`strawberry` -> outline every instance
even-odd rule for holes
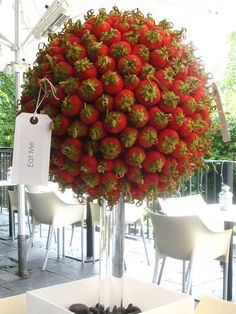
[[[57,136],[65,134],[70,124],[69,118],[61,114],[59,114],[53,118],[52,123],[52,131],[53,135],[57,135]]]
[[[177,144],[179,140],[179,136],[177,132],[175,130],[167,128],[161,131],[158,136],[158,140],[157,149],[162,153],[166,154],[170,154],[175,150],[176,144]]]
[[[156,129],[152,126],[148,125],[149,126],[145,126],[139,131],[138,138],[138,142],[140,146],[144,148],[148,148],[157,143],[157,133]]]
[[[128,74],[130,75],[126,75],[123,77],[124,81],[124,88],[129,90],[133,91],[137,88],[141,81],[139,77],[138,76],[133,74]]]
[[[147,79],[151,77],[154,77],[155,72],[155,68],[150,64],[148,63],[144,63],[141,68],[140,72],[139,73],[139,78],[142,80]]]
[[[47,91],[46,96],[43,102],[44,103],[48,104],[49,103],[54,106],[57,107],[61,105],[65,97],[65,95],[63,89],[60,85],[56,85],[55,88],[55,89],[53,92],[51,89]]]
[[[183,124],[185,120],[185,117],[183,111],[181,107],[176,107],[171,113],[169,116],[168,128],[169,127],[173,129],[178,130]]]
[[[174,81],[175,74],[173,68],[171,67],[167,67],[164,69],[160,69],[155,72],[155,77],[158,82],[159,87],[163,90],[166,90],[171,88],[172,84]]]
[[[74,176],[74,177],[79,175],[80,173],[80,164],[77,162],[67,159],[65,163],[65,169],[70,175]]]
[[[108,53],[108,47],[104,44],[100,42],[93,42],[93,43],[89,45],[87,49],[88,53],[89,59],[94,62],[97,60],[98,60],[99,56],[106,56]]]
[[[100,146],[99,148],[103,158],[107,159],[112,160],[118,157],[120,154],[122,150],[122,145],[120,141],[115,137],[104,137],[100,142]]]
[[[139,44],[135,45],[132,51],[132,54],[137,55],[139,58],[142,64],[147,63],[149,61],[150,53],[149,49],[143,44]]]
[[[53,70],[54,77],[56,82],[65,81],[67,79],[69,79],[73,74],[74,70],[73,66],[71,66],[68,62],[62,61],[56,64]]]
[[[73,177],[67,170],[60,170],[59,173],[59,182],[64,186],[70,188],[72,183],[73,183],[74,179],[74,175]]]
[[[66,116],[74,116],[78,114],[79,114],[80,111],[83,105],[83,104],[80,98],[76,95],[68,95],[64,100],[61,106],[61,112]]]
[[[103,173],[106,171],[111,171],[113,168],[113,161],[111,160],[105,159],[101,159],[99,160],[98,169],[97,167],[98,172]]]
[[[87,188],[86,187],[93,188],[99,185],[100,183],[100,179],[99,174],[95,172],[96,173],[89,173],[81,172],[80,176],[84,183],[86,184],[85,189],[87,190]]]
[[[71,77],[73,78],[70,78],[64,81],[59,82],[59,83],[62,88],[64,92],[64,93],[69,94],[76,94],[79,86],[80,82],[77,78]]]
[[[120,135],[120,139],[122,143],[123,147],[128,148],[129,148],[134,145],[138,137],[138,131],[134,128],[128,126],[122,131]]]
[[[51,148],[60,149],[62,141],[62,139],[60,137],[52,135],[51,140]]]
[[[108,53],[110,56],[116,60],[120,59],[122,57],[127,55],[131,53],[131,47],[129,43],[125,41],[118,41],[110,45]]]
[[[158,175],[154,173],[149,173],[151,174],[147,174],[144,176],[144,180],[143,187],[144,191],[149,195],[153,195],[157,194],[158,190],[159,182],[160,178],[159,175]]]
[[[195,112],[197,108],[197,104],[195,100],[192,96],[186,96],[185,100],[181,102],[181,104],[180,105],[183,110],[184,114],[187,115],[191,115]]]
[[[88,101],[88,102],[96,100],[103,92],[103,87],[102,82],[98,79],[94,77],[93,78],[89,78],[82,81],[78,89],[78,94],[83,101]]]
[[[81,45],[79,44],[72,44],[74,45],[69,45],[69,47],[66,54],[66,58],[69,63],[73,65],[78,60],[86,57],[87,53],[86,49]]]
[[[157,29],[151,29],[153,30],[148,30],[140,34],[140,42],[149,48],[149,50],[153,51],[153,50],[161,48],[162,42],[162,36],[159,30]]]
[[[128,32],[130,28],[130,25],[126,19],[122,19],[122,20],[117,21],[113,24],[114,28],[118,29],[121,34]]]
[[[140,35],[138,34],[134,31],[128,31],[124,33],[123,33],[121,37],[123,41],[129,42],[128,43],[132,46],[130,47],[134,48],[134,46],[138,43]]]
[[[124,176],[127,172],[128,171],[128,167],[125,162],[121,159],[116,159],[112,162],[114,163],[113,168],[113,170],[117,177],[120,178],[124,177]]]
[[[95,141],[91,139],[92,140],[88,140],[83,143],[83,148],[85,152],[86,153],[91,156],[94,155],[98,154],[99,150],[99,145],[98,141]]]
[[[80,139],[70,138],[72,137],[68,137],[62,142],[61,146],[61,150],[64,155],[69,159],[73,161],[78,161],[80,158],[82,154],[82,143]]]
[[[131,197],[131,199],[136,199],[140,201],[141,200],[145,197],[145,192],[142,185],[142,187],[138,186],[140,185],[132,184],[130,191]]]
[[[89,31],[85,32],[81,39],[81,41],[86,48],[90,45],[96,42],[97,42],[97,37]]]
[[[159,104],[158,102],[158,107],[163,111],[168,113],[174,111],[175,109],[178,105],[180,101],[180,99],[178,95],[177,95],[172,91],[164,91],[166,92],[161,92],[161,98]]]
[[[178,143],[176,145],[175,149],[172,153],[172,156],[175,158],[181,158],[187,156],[188,152],[188,149],[186,144],[181,138]]]
[[[96,108],[101,112],[105,112],[109,111],[113,109],[113,97],[111,95],[103,94],[101,96],[96,99],[95,104]]]
[[[149,119],[149,114],[145,106],[137,104],[136,104],[132,106],[132,111],[128,113],[128,120],[137,128],[141,128],[147,124]]]
[[[168,66],[170,57],[169,54],[168,50],[166,46],[163,46],[159,49],[157,49],[151,52],[150,57],[150,61],[151,65],[155,67],[156,68],[166,68],[164,67]]]
[[[132,110],[132,106],[134,105],[135,101],[134,93],[131,91],[127,89],[123,89],[115,95],[114,100],[114,105],[116,109],[124,112],[128,112]]]
[[[101,80],[103,84],[105,92],[111,95],[117,94],[118,92],[122,90],[123,86],[123,80],[121,76],[116,72],[112,71],[106,71],[102,76]]]
[[[52,149],[54,150],[51,150],[51,153],[50,160],[53,164],[62,169],[63,165],[64,166],[66,158],[65,157],[60,150],[56,149]]]
[[[108,171],[106,172],[104,172],[100,177],[100,181],[103,191],[107,192],[105,193],[112,191],[117,188],[118,183],[118,179],[115,173]]]
[[[74,120],[69,127],[67,131],[67,132],[70,137],[77,138],[83,137],[87,135],[88,133],[88,126],[86,124],[79,120]]]
[[[133,166],[141,168],[142,166],[142,164],[146,156],[144,149],[139,146],[136,146],[136,145],[126,150],[125,156],[125,160],[128,166]]]
[[[114,28],[110,28],[110,30],[101,34],[100,39],[102,42],[109,46],[112,44],[121,40],[121,34],[118,30]]]
[[[95,122],[98,118],[99,116],[99,112],[94,105],[90,104],[88,104],[84,103],[84,105],[82,109],[80,111],[79,115],[81,120],[86,124],[91,124]]]
[[[143,182],[143,176],[141,168],[137,167],[133,167],[131,165],[128,169],[128,171],[126,175],[127,179],[131,182],[139,184],[142,184]]]
[[[51,118],[57,117],[55,116],[59,113],[58,112],[57,108],[49,105],[45,105],[40,111],[40,114],[46,114]],[[28,109],[27,112],[29,112]]]
[[[170,116],[169,114],[165,113],[158,108],[159,107],[154,106],[152,107],[151,107],[149,111],[149,115],[150,119],[149,118],[149,123],[153,126],[158,130],[163,129],[167,126]]]
[[[92,124],[91,125],[89,131],[89,137],[93,140],[97,141],[103,138],[106,134],[106,133],[103,122],[98,120],[97,120]]]
[[[81,172],[86,173],[95,173],[97,171],[98,165],[97,159],[93,156],[87,155],[84,154],[80,159],[80,168]]]
[[[135,95],[138,102],[146,106],[152,106],[157,104],[160,100],[160,91],[156,83],[153,81],[145,79],[139,85],[135,91]]]
[[[126,116],[123,112],[117,111],[110,111],[109,114],[108,112],[104,121],[104,127],[107,132],[114,134],[116,134],[120,132],[125,128],[127,124],[127,120]]]
[[[190,135],[193,129],[193,122],[191,118],[190,117],[186,117],[184,122],[178,130],[178,134],[179,133],[181,137],[186,137]]]
[[[164,155],[159,152],[155,150],[151,150],[147,152],[146,157],[143,163],[143,167],[145,170],[145,171],[153,173],[157,172],[161,172],[162,168],[163,168],[165,163],[165,159]]]
[[[141,61],[138,56],[137,56],[133,54],[129,54],[122,57],[118,60],[117,67],[119,72],[123,75],[133,74],[137,74],[140,72],[142,64]]]
[[[91,197],[93,199],[99,199],[101,197],[102,193],[102,192],[101,188],[97,185],[93,187],[89,187],[87,190],[87,192],[90,198]]]
[[[114,59],[109,56],[105,55],[100,55],[95,63],[95,66],[100,74],[103,74],[108,71],[114,71],[116,66],[115,61]]]
[[[92,30],[91,30],[94,35],[99,38],[100,37],[101,37],[103,33],[107,32],[111,29],[111,25],[105,21],[100,19],[97,19],[95,23],[94,22],[93,26]]]
[[[106,192],[106,194],[105,198],[106,198],[109,205],[112,209],[112,205],[113,206],[119,202],[120,196],[120,190],[113,190]]]
[[[97,75],[97,70],[93,63],[86,57],[84,58],[82,58],[74,63],[74,65],[76,69],[76,75],[78,76],[80,80],[83,80],[89,78],[96,77]]]
[[[204,149],[204,145],[201,143],[200,138],[198,134],[194,132],[192,132],[192,133],[188,135],[188,136],[184,138],[184,142],[186,143],[188,149],[192,152],[198,150],[200,151]]]

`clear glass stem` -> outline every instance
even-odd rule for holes
[[[123,302],[123,281],[124,259],[124,239],[125,227],[124,204],[123,196],[121,196],[118,204],[111,209],[107,207],[105,201],[101,208],[100,219],[100,265],[99,274],[100,278],[99,297],[99,303],[106,308],[108,307],[112,310],[114,306],[122,308]]]

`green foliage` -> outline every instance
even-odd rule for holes
[[[13,144],[14,129],[15,115],[15,99],[14,80],[12,76],[5,75],[3,72],[0,72],[0,147],[11,147]]]

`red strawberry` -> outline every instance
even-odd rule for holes
[[[137,104],[135,104],[134,106],[133,104],[132,110],[128,115],[128,120],[137,128],[141,128],[147,124],[149,119],[149,114],[145,106]]]
[[[120,135],[120,139],[122,143],[123,147],[128,148],[129,148],[134,145],[138,137],[138,133],[137,129],[133,128],[128,126],[122,131]]]
[[[106,171],[111,171],[113,168],[113,161],[111,160],[105,159],[101,159],[99,160],[98,169],[97,167],[98,172],[103,173]]]
[[[66,116],[73,116],[77,115],[80,111],[83,105],[83,103],[80,98],[76,95],[68,95],[64,100],[61,106],[61,112]]]
[[[80,158],[82,154],[82,143],[80,139],[70,138],[72,137],[68,137],[62,142],[61,146],[61,150],[64,155],[69,159],[73,161],[78,161]]]
[[[123,112],[117,111],[110,111],[106,116],[104,123],[105,130],[113,134],[116,134],[120,132],[125,128],[127,124],[127,120],[126,116]]]
[[[68,135],[74,138],[77,138],[86,136],[88,133],[88,126],[86,124],[79,120],[74,120],[71,124],[67,131]]]
[[[119,72],[123,75],[133,74],[137,74],[140,72],[142,64],[140,59],[139,58],[139,57],[133,54],[129,54],[120,58],[118,61],[117,67]]]
[[[87,187],[92,188],[93,188],[99,185],[100,183],[100,179],[99,174],[95,172],[96,173],[87,173],[81,172],[80,176],[83,181],[86,185],[86,189],[87,191]]]
[[[158,29],[151,29],[153,30],[148,30],[140,34],[140,43],[144,44],[145,45],[152,51],[161,47],[162,43],[162,35]]]
[[[152,106],[157,104],[160,100],[160,91],[156,83],[153,81],[145,79],[146,80],[143,80],[137,88],[135,92],[136,99],[142,104],[146,106]]]
[[[158,84],[162,90],[170,89],[174,80],[175,74],[173,69],[171,68],[173,67],[167,67],[164,69],[160,69],[155,72],[155,78],[157,79],[158,83]]]
[[[116,67],[115,60],[109,56],[106,55],[102,55],[101,57],[100,55],[95,63],[95,66],[100,74],[103,74],[108,71],[114,71]]]
[[[81,156],[80,163],[80,168],[81,172],[86,173],[95,173],[97,171],[98,165],[97,159],[93,156],[83,154],[85,155]]]
[[[115,137],[104,137],[100,142],[100,150],[102,154],[103,158],[107,159],[112,160],[118,157],[122,150],[122,145],[120,141]]]
[[[195,112],[197,108],[197,104],[195,100],[192,96],[186,96],[185,100],[181,102],[181,104],[180,105],[183,110],[184,114],[187,115],[191,115]]]
[[[111,25],[105,21],[100,19],[97,19],[95,23],[94,22],[93,27],[91,31],[96,35],[94,36],[101,37],[104,32],[108,32],[111,28]]]
[[[154,106],[150,108],[149,113],[150,118],[149,123],[153,126],[158,130],[163,129],[167,126],[170,116],[169,114],[165,113],[158,108],[159,107]]]
[[[142,186],[142,189],[139,185],[133,184],[132,185],[130,190],[131,198],[134,199],[138,199],[136,200],[141,201],[145,196],[145,192],[143,188]]]
[[[192,133],[188,135],[188,136],[184,138],[184,142],[186,143],[188,149],[192,152],[198,150],[200,151],[204,149],[204,147],[202,143],[201,142],[200,138],[198,134],[194,132],[192,132]]]
[[[113,106],[113,97],[111,95],[103,94],[101,96],[96,99],[95,104],[96,108],[101,112],[107,112],[111,110],[112,110]]]
[[[102,42],[109,46],[113,43],[117,42],[121,40],[121,34],[117,29],[111,28],[109,31],[105,32],[102,34],[101,33],[100,39]]]
[[[120,190],[112,190],[108,192],[107,192],[105,197],[108,203],[111,207],[119,202],[120,196]]]
[[[162,153],[166,154],[170,154],[175,150],[176,144],[177,144],[179,140],[179,136],[177,132],[175,130],[171,129],[164,129],[166,130],[162,130],[158,136],[158,140],[157,149]]]
[[[57,116],[53,118],[52,123],[52,133],[55,135],[61,135],[65,134],[70,124],[69,118],[61,114],[58,114]]]
[[[55,107],[48,105],[44,105],[42,109],[40,110],[40,114],[47,114],[50,118],[54,118],[58,113],[58,109]],[[27,112],[29,112],[28,110]]]
[[[88,53],[89,59],[94,62],[98,59],[99,56],[104,56],[108,54],[108,47],[104,44],[100,42],[93,42],[93,43],[89,45],[87,49]]]
[[[87,192],[90,198],[91,197],[92,199],[96,199],[100,198],[101,194],[102,196],[102,191],[100,186],[97,185],[93,187],[89,187],[87,190]]]
[[[172,128],[173,129],[178,130],[183,124],[185,120],[185,115],[184,117],[183,111],[181,107],[176,107],[171,113],[169,117],[168,127]]]
[[[62,81],[59,83],[63,90],[66,94],[76,94],[79,86],[80,82],[77,78],[72,77],[64,81]]]
[[[114,171],[117,177],[117,178],[121,178],[124,177],[124,176],[127,172],[128,171],[128,167],[125,162],[121,159],[116,159],[112,162],[114,163],[113,167],[113,171]]]
[[[51,142],[51,148],[60,149],[62,141],[62,139],[60,137],[52,135]]]
[[[164,155],[159,152],[155,150],[151,150],[146,153],[146,157],[143,163],[143,168],[148,172],[154,173],[157,172],[161,172],[162,168],[163,168],[165,163],[165,159]]]
[[[125,41],[129,42],[132,48],[134,48],[134,46],[138,43],[140,35],[138,34],[134,31],[128,31],[124,33],[123,33],[121,38],[122,38],[123,41]]]
[[[51,152],[50,160],[53,164],[62,169],[63,165],[64,166],[66,158],[65,157],[60,150],[56,149],[53,149]]]
[[[73,182],[75,177],[70,174],[67,170],[60,170],[58,174],[59,174],[59,182],[64,186],[70,187]]]
[[[123,77],[124,81],[124,88],[133,91],[137,88],[141,81],[139,77],[138,76],[133,74],[128,74],[130,75],[126,75]]]
[[[93,63],[86,57],[87,58],[83,58],[75,62],[74,65],[76,69],[76,75],[78,76],[80,80],[83,80],[89,78],[96,77],[97,75],[97,70]]]
[[[131,47],[129,43],[125,41],[118,41],[110,45],[109,50],[108,52],[110,56],[116,60],[120,59],[122,57],[127,55],[131,53]]]
[[[130,25],[126,19],[122,19],[122,20],[117,21],[113,24],[114,28],[118,29],[121,34],[128,32],[130,28]]]
[[[114,101],[114,105],[116,109],[124,112],[128,112],[132,110],[132,106],[134,105],[135,101],[134,93],[131,91],[127,89],[123,89],[115,95]]]
[[[152,126],[148,125],[149,126],[145,126],[139,131],[138,138],[139,145],[143,147],[144,148],[148,148],[157,143],[157,133],[156,129]]]
[[[121,76],[116,72],[110,71],[106,71],[102,76],[101,80],[103,84],[105,92],[111,95],[116,94],[123,89],[123,80]]]
[[[50,104],[56,107],[60,106],[63,101],[65,97],[65,95],[63,89],[60,85],[56,85],[54,91],[51,89],[47,91],[46,96],[43,102],[43,104]]]
[[[103,87],[102,82],[98,79],[94,77],[93,78],[89,78],[82,81],[78,89],[78,93],[82,100],[84,101],[88,101],[88,102],[96,100],[103,92]]]
[[[175,109],[178,105],[180,101],[180,99],[178,95],[177,95],[172,91],[164,91],[166,92],[161,92],[161,99],[159,103],[158,102],[158,107],[163,111],[168,113],[174,111]]]
[[[159,49],[157,49],[151,52],[150,59],[150,63],[156,68],[165,68],[169,63],[170,56],[169,55],[168,49],[164,46],[163,46]]]
[[[95,141],[91,139],[92,140],[88,140],[83,143],[83,148],[86,153],[91,156],[94,155],[98,154],[99,150],[99,145],[98,141]]]
[[[159,183],[160,179],[159,175],[158,175],[154,173],[150,174],[146,174],[144,177],[144,181],[143,186],[144,192],[145,190],[147,194],[153,195],[157,194],[158,190]]]
[[[103,122],[98,120],[97,120],[92,124],[91,125],[89,131],[89,137],[93,140],[97,141],[103,138],[106,134],[106,133]]]
[[[85,58],[87,54],[86,50],[82,45],[78,44],[72,44],[74,45],[69,45],[69,48],[67,49],[66,58],[69,63],[73,65],[74,63],[80,59]]]
[[[106,193],[111,191],[115,190],[118,184],[118,179],[115,173],[108,171],[106,172],[104,172],[100,177],[100,182],[102,186],[102,188]]]
[[[172,153],[172,156],[175,158],[181,158],[187,156],[188,150],[186,143],[182,140],[180,139],[178,143],[176,145],[175,149]]]
[[[99,116],[99,112],[94,105],[90,104],[88,104],[84,103],[84,105],[82,109],[80,111],[79,115],[81,120],[86,124],[91,124],[95,122],[98,118]]]
[[[131,182],[139,184],[142,184],[143,182],[143,176],[141,168],[137,167],[131,167],[131,165],[128,169],[128,171],[126,175],[127,179]]]
[[[81,39],[81,41],[85,47],[87,47],[92,44],[96,42],[97,42],[97,37],[89,31],[88,31],[86,32],[85,32]]]
[[[148,62],[149,60],[150,55],[150,51],[149,51],[148,47],[143,44],[138,44],[136,45],[135,45],[132,51],[132,54],[137,55],[143,64]]]
[[[142,165],[142,164],[146,156],[144,149],[139,146],[133,146],[127,150],[125,154],[125,159],[126,163],[130,166],[140,167],[141,169]]]
[[[65,163],[65,169],[70,175],[75,176],[79,175],[80,171],[80,164],[77,162],[67,159]]]
[[[53,71],[54,77],[57,82],[64,81],[72,76],[73,76],[74,69],[68,62],[62,61],[58,63],[57,63],[54,68]]]
[[[148,79],[150,77],[152,77],[153,79],[156,70],[155,69],[152,65],[148,63],[144,63],[141,68],[140,72],[139,73],[139,77],[141,80]]]
[[[178,133],[179,133],[181,137],[186,137],[190,135],[193,129],[193,122],[191,118],[190,117],[186,117],[184,122],[180,128],[178,129]]]

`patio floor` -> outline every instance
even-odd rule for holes
[[[34,289],[59,284],[92,276],[98,274],[99,264],[97,263],[88,262],[83,264],[77,260],[71,258],[57,259],[56,243],[53,240],[46,271],[41,271],[45,251],[47,232],[47,228],[42,228],[42,237],[40,237],[39,230],[35,236],[34,247],[32,248],[28,263],[29,278],[23,279],[16,275],[18,268],[18,261],[17,240],[4,240],[8,235],[8,213],[4,210],[0,215],[0,298],[19,294]],[[141,238],[129,238],[125,238],[125,251],[126,275],[149,282],[152,282],[152,277],[154,265],[154,252],[152,240],[147,240],[147,245],[150,262],[148,267],[144,251],[143,244]],[[205,294],[222,298],[222,267],[217,261],[213,261],[197,272],[193,279],[192,296],[198,300]],[[181,291],[181,278],[182,264],[181,262],[169,259],[166,264],[161,285],[162,286],[175,291]],[[71,230],[69,227],[66,231],[66,255],[71,257],[80,258],[80,252],[79,247],[80,243],[79,238],[79,231],[76,231],[72,246],[69,245]],[[236,303],[236,275],[233,276],[233,297],[232,301]],[[234,258],[234,270],[236,266],[236,258]],[[94,246],[98,248],[98,242]],[[98,257],[98,251],[95,256]]]

